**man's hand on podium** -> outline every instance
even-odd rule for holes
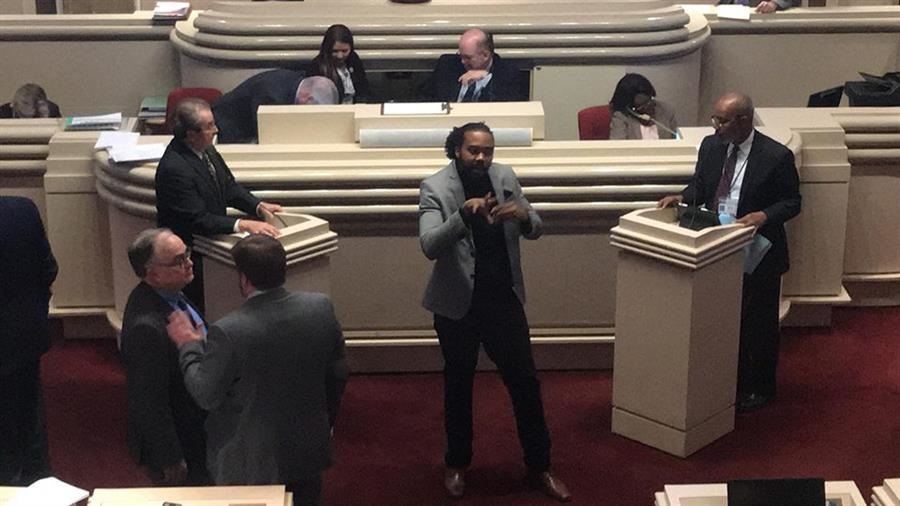
[[[266,222],[248,219],[240,219],[238,222],[238,229],[243,232],[247,232],[253,234],[261,234],[276,237],[280,235],[280,231],[274,226]]]
[[[657,203],[657,208],[665,208],[682,202],[683,198],[681,195],[671,195],[661,198]]]
[[[767,220],[767,215],[762,211],[758,211],[756,212],[752,212],[745,215],[736,221],[736,223],[742,224],[745,226],[750,226],[758,228],[765,224]]]
[[[273,214],[277,212],[282,212],[283,210],[282,206],[278,204],[274,203],[264,202],[265,201],[259,203],[257,213],[261,217],[266,217],[265,214]]]

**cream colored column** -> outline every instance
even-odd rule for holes
[[[620,249],[617,268],[616,335],[614,364],[612,430],[616,433],[680,457],[685,457],[733,430],[738,353],[743,265],[742,247],[751,241],[752,230],[735,225],[716,227],[695,231],[676,226],[674,209],[640,209],[624,216],[612,231],[611,243]]]
[[[110,261],[109,221],[106,207],[98,197],[95,187],[93,147],[98,137],[98,132],[58,132],[50,141],[44,185],[46,190],[47,234],[59,266],[59,274],[53,286],[54,295],[51,304],[51,314],[55,316],[101,316],[105,325],[105,312],[114,305]],[[78,320],[66,320],[66,337],[99,337],[109,332],[108,328],[89,326],[77,331]]]
[[[874,506],[900,506],[900,478],[895,478],[891,479],[885,479],[882,485],[873,487],[873,491],[871,497],[871,504]]]

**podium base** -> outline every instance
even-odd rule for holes
[[[730,432],[734,429],[735,408],[733,404],[703,422],[685,431],[678,429],[624,410],[613,406],[612,415],[612,432],[682,458],[686,457]]]

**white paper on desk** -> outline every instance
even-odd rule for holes
[[[114,124],[121,124],[122,120],[122,113],[110,113],[112,114],[88,116],[74,116],[71,120],[71,126],[75,127],[82,126]]]
[[[155,6],[153,13],[156,16],[185,16],[190,8],[190,2],[184,1],[158,1]]]
[[[141,134],[135,132],[105,131],[100,133],[98,140],[94,147],[95,150],[106,149],[118,146],[127,146],[136,145]]]
[[[88,491],[73,486],[53,477],[49,477],[37,481],[14,496],[7,506],[70,506],[88,497],[89,495]]]
[[[744,261],[744,273],[749,274],[753,273],[771,247],[772,245],[771,241],[761,234],[757,233],[754,237],[751,243],[744,247],[745,256]]]
[[[115,163],[159,160],[165,152],[166,145],[161,143],[153,144],[139,144],[124,146],[115,146],[108,149],[109,159]]]
[[[387,102],[382,104],[382,115],[386,116],[393,115],[428,115],[449,114],[449,108],[447,102],[415,102],[409,103]]]
[[[750,21],[751,10],[748,6],[736,4],[725,4],[723,5],[716,5],[716,11],[717,17],[721,19],[727,19],[747,21]]]

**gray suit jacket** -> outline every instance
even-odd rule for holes
[[[611,118],[610,125],[610,140],[633,139],[642,140],[641,131],[641,124],[639,120],[632,115],[619,111],[614,111]],[[675,114],[672,108],[663,102],[657,101],[655,119],[673,131],[677,131],[677,123],[675,118]],[[675,136],[659,127],[658,130],[660,139],[671,139]]]
[[[466,199],[462,183],[456,170],[455,163],[451,162],[443,169],[422,182],[420,188],[419,219],[419,232],[420,244],[425,255],[436,262],[423,299],[423,306],[431,312],[453,319],[462,319],[470,308],[474,286],[475,268],[475,244],[471,231],[462,218],[460,211]],[[512,169],[507,165],[493,163],[488,171],[499,204],[511,199],[517,199],[527,208],[531,226],[527,231],[515,219],[503,222],[514,290],[521,302],[525,304],[525,291],[520,262],[519,238],[522,234],[528,239],[536,239],[543,233],[541,220],[523,194],[522,189]]]
[[[314,293],[291,293],[279,287],[250,298],[240,308],[210,326],[206,343],[192,342],[180,347],[180,361],[188,390],[200,406],[210,410],[206,424],[209,469],[216,485],[244,485],[286,483],[316,475],[331,464],[331,443],[330,428],[335,418],[348,373],[344,357],[344,341],[330,301],[325,295]]]

